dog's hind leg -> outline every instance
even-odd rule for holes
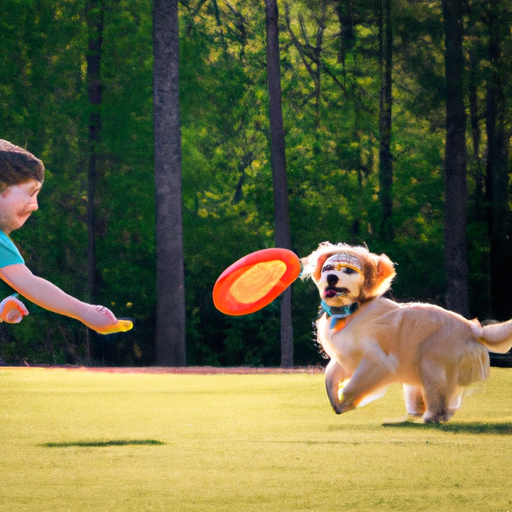
[[[426,405],[426,410],[423,416],[424,423],[440,423],[449,421],[455,412],[459,404],[455,404],[452,399],[456,394],[457,387],[456,374],[453,370],[449,371],[442,366],[431,360],[423,360],[421,364],[421,375],[423,386]]]
[[[425,403],[421,386],[416,386],[405,384],[403,386],[404,393],[406,409],[408,414],[415,417],[418,417],[423,415],[425,411]]]

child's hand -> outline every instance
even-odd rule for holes
[[[80,319],[86,326],[94,330],[101,329],[116,323],[117,321],[115,316],[108,308],[98,305],[87,305],[86,309],[83,312]]]
[[[2,321],[13,324],[20,323],[24,316],[27,316],[29,313],[24,304],[19,300],[13,296],[9,296],[0,302],[0,321]]]
[[[111,334],[117,332],[125,332],[129,330],[133,327],[133,323],[128,320],[118,320],[110,310],[102,306],[90,305],[89,309],[82,320],[85,325],[101,334]]]

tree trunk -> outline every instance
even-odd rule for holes
[[[104,5],[103,0],[87,0],[85,14],[88,30],[88,43],[86,80],[88,91],[89,110],[88,129],[88,162],[87,185],[87,203],[86,220],[88,236],[87,247],[88,269],[88,302],[96,303],[97,293],[96,236],[96,215],[97,199],[96,194],[98,175],[98,157],[101,127],[101,112],[102,94],[101,71],[101,55],[103,35]],[[87,336],[86,359],[88,364],[91,359],[91,340],[95,335],[91,330],[87,328]]]
[[[383,239],[392,240],[394,236],[392,220],[393,210],[393,197],[392,193],[393,177],[393,166],[391,148],[392,110],[392,47],[393,39],[391,21],[391,0],[381,0],[380,35],[380,57],[381,79],[379,121],[380,142],[379,147],[379,171],[381,216],[380,235]]]
[[[465,316],[469,316],[469,308],[467,248],[467,159],[465,133],[466,119],[463,85],[464,67],[462,43],[463,37],[462,14],[462,0],[442,0],[445,35],[445,70],[446,92],[446,117],[445,172],[444,232],[445,244],[445,259],[447,278],[446,304],[448,308]]]
[[[156,364],[164,366],[184,366],[186,362],[185,327],[185,303],[181,179],[181,146],[179,92],[179,43],[178,20],[178,0],[155,0],[153,10],[154,67],[153,73],[155,160],[156,210],[156,270],[157,274],[156,291],[157,300],[156,313]]]
[[[475,189],[476,214],[478,218],[482,218],[484,191],[482,165],[480,154],[481,133],[479,120],[478,93],[476,80],[477,70],[480,66],[480,62],[475,51],[470,57],[468,79],[468,93],[471,133],[473,158],[472,159],[472,165],[474,168],[474,175],[476,190]]]
[[[273,175],[275,219],[275,246],[291,249],[291,240],[289,222],[288,191],[286,171],[285,144],[282,112],[279,47],[278,9],[276,0],[266,0],[267,57],[267,68],[269,95],[269,109],[271,141],[271,163]],[[291,310],[291,289],[290,287],[282,294],[281,307],[281,367],[287,367],[293,366],[293,332]]]
[[[497,0],[488,12],[489,26],[489,59],[491,66],[490,75],[487,87],[487,100],[486,125],[488,146],[487,150],[486,187],[489,207],[488,212],[488,222],[490,238],[490,260],[491,306],[494,319],[505,320],[512,317],[512,304],[509,297],[512,286],[512,242],[510,238],[510,212],[508,203],[509,197],[509,179],[507,165],[507,138],[505,130],[505,118],[506,108],[503,88],[501,54],[500,47],[502,30],[499,13],[501,2]]]
[[[337,62],[343,65],[343,74],[346,75],[345,63],[347,52],[352,50],[355,38],[354,29],[353,8],[350,1],[344,0],[339,0],[337,6],[337,12],[339,24],[339,45],[337,58]]]

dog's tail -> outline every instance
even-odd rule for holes
[[[488,348],[490,352],[503,353],[508,352],[512,347],[512,320],[501,323],[495,323],[483,326],[480,326],[478,338],[478,341]]]

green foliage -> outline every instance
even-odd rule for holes
[[[386,252],[397,265],[398,275],[392,291],[397,299],[443,303],[445,280],[443,247],[444,45],[440,4],[399,1],[393,4],[393,215],[394,240],[382,240],[378,235],[380,216],[378,169],[379,49],[378,4],[359,0],[343,6],[352,31],[343,43],[337,2],[279,2],[283,102],[293,250],[303,257],[324,240],[368,245],[373,252]],[[249,252],[274,245],[272,175],[270,165],[264,5],[255,1],[184,0],[180,5],[180,71],[188,364],[274,366],[279,360],[279,301],[247,318],[228,318],[215,310],[210,295],[216,279],[227,266]],[[86,157],[88,107],[86,85],[87,29],[83,18],[84,2],[8,0],[0,5],[0,115],[1,137],[28,148],[46,162],[47,176],[40,200],[40,209],[21,231],[12,234],[31,269],[81,299],[87,300]],[[99,300],[119,316],[135,318],[135,330],[129,335],[91,338],[92,363],[139,365],[152,363],[155,305],[154,175],[152,109],[152,5],[140,0],[105,1],[102,59],[102,125],[99,164],[97,263],[100,282]],[[466,16],[465,50],[476,98],[476,125],[468,127],[469,227],[472,316],[490,315],[488,234],[485,222],[485,99],[488,70],[486,7],[471,1]],[[88,362],[85,329],[78,323],[29,306],[31,314],[20,326],[1,326],[0,357],[9,361]],[[296,364],[314,364],[322,360],[312,339],[318,299],[311,282],[293,284],[293,315]],[[509,34],[503,37],[503,61],[511,63],[512,42]],[[506,97],[510,97],[511,66],[503,67]],[[506,114],[507,130],[511,124],[510,108]]]

